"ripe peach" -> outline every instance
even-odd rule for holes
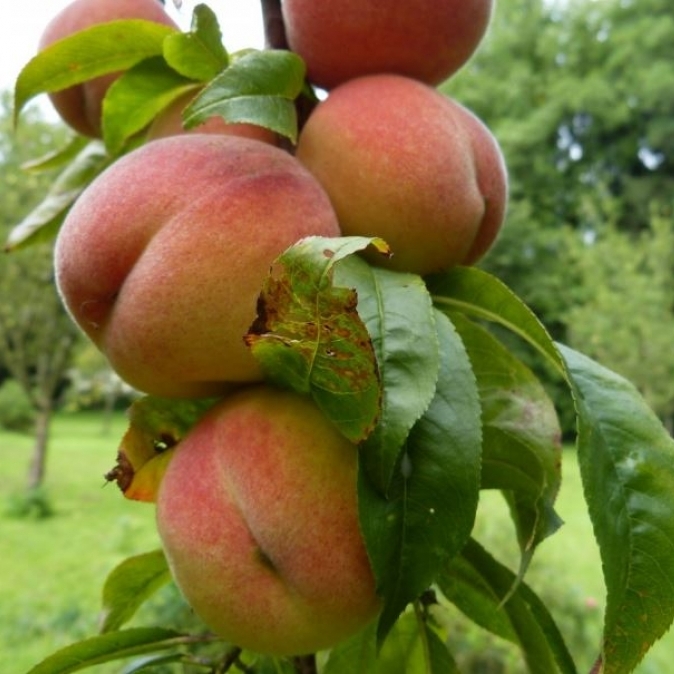
[[[277,135],[269,129],[252,124],[242,123],[227,123],[222,117],[216,116],[210,118],[198,126],[188,130],[183,127],[182,114],[184,109],[197,94],[194,92],[188,92],[177,99],[156,117],[147,131],[146,139],[151,140],[184,133],[205,133],[228,134],[246,137],[277,145]]]
[[[355,77],[377,73],[394,73],[409,76],[434,85],[446,79],[463,65],[477,48],[487,28],[494,0],[354,0],[283,0],[282,8],[289,47],[305,59],[309,80],[318,86],[328,89]]]
[[[242,340],[256,315],[256,300],[273,260],[292,244],[307,235],[339,236],[339,228],[328,198],[313,176],[288,152],[259,141],[229,135],[185,134],[151,141],[117,160],[92,182],[75,203],[60,230],[55,247],[56,281],[69,313],[108,358],[113,368],[132,386],[156,396],[198,397],[217,394],[237,383],[261,380],[261,371]]]
[[[211,629],[242,648],[274,655],[298,655],[334,646],[372,621],[379,609],[373,578],[359,528],[356,495],[357,450],[331,424],[309,398],[260,384],[232,394],[210,411],[178,445],[160,485],[157,502],[157,525],[172,573],[189,604]]]
[[[55,42],[87,28],[111,21],[125,19],[142,19],[177,28],[176,24],[166,12],[159,0],[74,0],[54,17],[46,27],[39,41],[39,51]],[[95,137],[101,137],[101,115],[102,101],[108,88],[121,73],[110,73],[93,79],[84,83],[49,95],[52,103],[63,120],[80,134]]]
[[[507,176],[500,148],[488,128],[461,105],[419,81],[396,75],[373,75],[351,80],[334,89],[311,113],[299,137],[296,156],[316,176],[327,192],[337,213],[343,235],[381,236],[391,247],[393,255],[386,264],[392,268],[424,275],[445,270],[455,265],[476,262],[492,244],[503,222],[507,196]]]

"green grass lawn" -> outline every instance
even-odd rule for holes
[[[55,510],[55,516],[40,520],[13,519],[0,515],[0,669],[3,674],[23,674],[34,664],[57,648],[95,633],[97,615],[100,605],[100,589],[107,574],[116,564],[128,556],[157,548],[158,541],[154,528],[154,510],[151,505],[126,501],[113,483],[106,485],[103,476],[114,465],[118,442],[126,423],[122,414],[116,418],[107,434],[103,434],[103,421],[100,415],[61,415],[54,422],[48,462],[46,489]],[[2,433],[0,437],[0,509],[6,509],[6,505],[25,483],[32,441],[26,436]]]
[[[32,441],[30,437],[0,432],[0,674],[25,674],[31,666],[58,648],[95,633],[101,586],[108,572],[124,558],[158,547],[152,505],[125,501],[114,484],[105,485],[103,474],[114,465],[117,446],[126,424],[123,414],[116,417],[107,435],[103,433],[103,417],[93,414],[59,415],[54,424],[45,486],[55,510],[54,516],[43,520],[11,519],[1,512],[25,483]],[[573,451],[565,453],[564,479],[557,510],[566,523],[560,531],[541,545],[526,580],[548,602],[578,662],[580,672],[588,671],[600,637],[603,588],[600,564],[584,503]],[[476,531],[477,537],[502,560],[514,565],[517,559],[512,530],[499,494],[484,491]],[[674,633],[670,632],[648,655],[638,674],[661,674],[670,670],[674,649]],[[477,650],[491,647],[474,637],[474,630],[466,638]],[[87,670],[97,674],[120,671],[119,665]],[[522,671],[516,664],[507,673]]]

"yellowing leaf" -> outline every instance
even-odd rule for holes
[[[126,498],[148,502],[154,502],[161,479],[173,453],[172,449],[186,434],[207,409],[214,403],[213,399],[186,400],[180,399],[163,399],[147,396],[133,403],[129,410],[130,426],[123,437],[117,456],[117,464],[105,476],[108,481],[115,481]]]

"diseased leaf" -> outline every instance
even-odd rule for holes
[[[534,313],[500,280],[484,271],[474,267],[456,267],[448,272],[426,278],[429,290],[437,307],[444,311],[458,311],[477,318],[500,324],[529,343],[543,355],[557,370],[560,374],[564,375],[564,366],[549,334]]]
[[[448,318],[438,312],[436,324],[440,353],[440,369],[435,395],[428,408],[410,431],[399,462],[385,498],[370,481],[369,473],[361,468],[359,472],[358,490],[361,527],[377,583],[377,592],[385,600],[378,627],[378,640],[382,642],[402,611],[434,582],[435,577],[451,558],[459,552],[469,537],[474,523],[480,487],[481,445],[480,407],[477,386],[466,351]],[[364,457],[364,447],[359,456]]]
[[[358,289],[358,312],[371,337],[379,369],[383,396],[379,421],[374,431],[361,446],[361,469],[367,473],[369,483],[381,496],[386,497],[405,442],[412,427],[427,408],[435,393],[440,364],[434,311],[430,297],[421,278],[416,275],[392,271],[369,265],[359,258],[352,257],[335,272],[338,282]]]
[[[230,123],[251,123],[267,128],[295,142],[297,137],[297,117],[294,102],[304,87],[305,66],[301,58],[288,50],[248,51],[237,58],[213,80],[208,84],[200,95],[185,109],[184,118],[186,128],[191,128],[218,114]]]
[[[520,646],[530,674],[577,674],[576,667],[560,632],[545,605],[525,583],[516,584],[516,576],[508,569],[497,561],[472,538],[464,548],[460,556],[455,558],[438,578],[438,586],[444,596],[476,623],[502,637],[514,640]],[[502,613],[500,617],[490,616],[490,611]],[[502,604],[507,595],[509,600]]]
[[[130,423],[128,429],[124,435],[117,456],[117,464],[105,476],[108,481],[115,481],[127,499],[154,502],[159,484],[170,459],[175,445],[185,436],[200,417],[215,403],[217,399],[166,399],[146,396],[135,401],[128,410]]]
[[[164,43],[163,55],[167,63],[177,72],[187,78],[201,82],[206,82],[212,79],[229,64],[229,55],[222,43],[222,34],[215,14],[211,8],[204,4],[198,4],[194,8],[190,32],[174,34],[167,37]]]
[[[103,101],[102,114],[103,139],[110,154],[116,155],[123,151],[128,141],[150,124],[154,117],[176,98],[177,92],[183,93],[194,87],[194,83],[169,68],[161,57],[152,57],[141,62],[128,70],[110,86]]]
[[[157,628],[135,628],[119,631],[106,633],[74,643],[54,653],[30,670],[27,674],[68,674],[100,664],[129,657],[178,647],[186,643],[213,640],[207,637],[188,637],[172,630]]]
[[[64,218],[72,205],[89,183],[108,166],[112,159],[99,141],[92,141],[87,144],[55,180],[42,202],[11,230],[5,246],[6,251],[15,250],[38,242],[49,241],[55,237]]]
[[[99,24],[78,32],[54,43],[40,52],[26,64],[19,74],[15,86],[15,100],[14,113],[16,121],[21,110],[30,99],[41,93],[58,91],[108,73],[125,70],[148,57],[161,55],[164,38],[176,32],[175,28],[146,20],[126,19]]]
[[[602,652],[603,674],[623,674],[633,670],[654,642],[668,630],[674,617],[674,441],[631,383],[583,355],[559,343],[558,348],[567,366],[577,409],[579,463],[589,512],[600,549],[607,593]]]
[[[258,303],[258,316],[245,339],[268,379],[283,387],[311,396],[323,411],[349,439],[358,443],[371,432],[379,415],[381,396],[377,365],[369,334],[359,315],[356,292],[351,288],[333,283],[333,271],[349,256],[370,245],[386,250],[382,241],[361,237],[308,237],[292,246],[278,258],[263,287]]]
[[[134,616],[138,608],[154,593],[172,579],[163,551],[158,550],[128,558],[118,565],[108,576],[103,586],[102,601],[102,610],[100,618],[100,631],[103,633],[117,630]]]
[[[533,372],[509,351],[487,330],[462,315],[453,313],[452,319],[467,348],[478,383],[482,408],[484,431],[484,450],[481,488],[502,490],[511,508],[522,556],[522,576],[537,544],[560,528],[561,520],[553,508],[561,482],[561,431],[555,408],[543,386]]]

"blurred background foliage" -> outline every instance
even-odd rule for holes
[[[674,409],[674,355],[670,341],[674,331],[674,267],[671,254],[674,237],[674,66],[671,51],[674,40],[674,16],[670,0],[510,0],[498,3],[488,37],[468,66],[443,86],[443,90],[477,113],[490,127],[502,145],[510,173],[511,189],[508,220],[499,240],[482,265],[502,279],[534,309],[555,338],[571,345],[633,381],[672,432]],[[561,384],[552,382],[567,437],[572,433],[570,404]]]

